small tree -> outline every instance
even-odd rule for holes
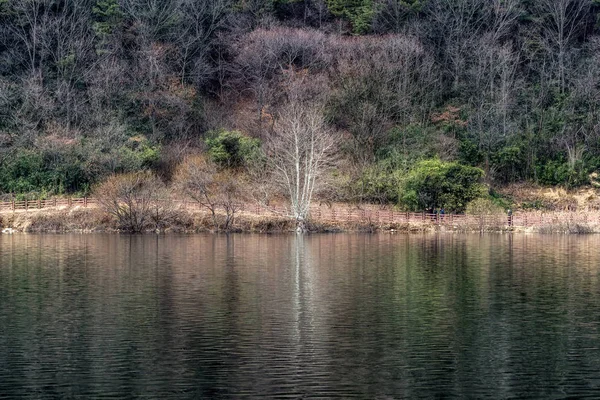
[[[133,232],[142,232],[153,224],[155,229],[160,225],[168,214],[167,190],[162,181],[149,170],[121,175],[113,175],[95,188],[94,193],[102,209],[116,218],[121,229]]]
[[[229,171],[225,170],[218,174],[216,180],[218,191],[217,199],[225,212],[225,221],[223,225],[224,230],[229,231],[233,226],[236,212],[238,211],[241,206],[244,199],[241,181]]]
[[[202,156],[192,156],[185,159],[183,163],[179,166],[175,175],[175,184],[184,194],[190,197],[202,207],[209,211],[213,221],[213,225],[215,229],[230,230],[233,225],[236,213],[244,200],[243,192],[239,180],[227,169],[219,170],[216,164]],[[221,207],[225,214],[225,220],[222,226],[219,223],[218,212]]]
[[[484,174],[483,170],[475,167],[465,166],[455,162],[444,162],[438,159],[420,161],[413,167],[404,180],[399,196],[400,203],[411,210],[419,210],[444,207],[451,211],[462,212],[469,202],[485,194],[485,187],[479,183]]]
[[[299,229],[304,229],[304,222],[308,215],[312,197],[327,171],[333,164],[337,141],[335,136],[327,127],[321,111],[317,106],[293,101],[282,110],[276,123],[274,133],[270,138],[267,144],[267,153],[271,167],[279,184],[288,194],[290,199],[292,216],[296,219]]]

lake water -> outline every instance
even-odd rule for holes
[[[151,398],[155,399],[270,398],[350,398],[373,399],[418,398],[537,398],[600,397],[600,236],[485,235],[258,235],[130,236],[90,235],[0,235],[0,398]]]

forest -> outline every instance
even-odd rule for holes
[[[26,195],[37,197],[66,194],[86,194],[115,175],[150,171],[163,183],[206,196],[210,184],[231,188],[231,181],[251,188],[253,198],[267,198],[287,191],[275,183],[286,180],[298,199],[314,194],[329,201],[396,203],[415,210],[433,204],[460,211],[483,190],[523,181],[571,188],[590,184],[590,176],[600,169],[600,0],[0,0],[0,192],[3,196]],[[292,182],[285,164],[295,156],[289,152],[300,140],[307,147],[321,146],[318,155],[303,167],[304,178]],[[188,176],[211,177],[192,188]],[[432,193],[445,184],[446,192]],[[424,198],[423,184],[431,187]],[[286,132],[295,132],[292,142]]]

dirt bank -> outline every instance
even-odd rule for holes
[[[600,210],[600,188],[593,186],[582,187],[574,189],[567,189],[560,187],[549,187],[541,186],[529,183],[517,183],[495,189],[498,193],[512,203],[514,210],[520,210],[527,211],[531,210],[552,211],[596,211]]]
[[[27,232],[32,233],[55,233],[78,232],[86,233],[101,232],[119,232],[117,221],[109,215],[96,208],[74,208],[70,209],[53,209],[31,210],[26,212],[0,213],[0,228],[3,233]],[[207,213],[194,211],[180,210],[172,216],[166,224],[149,229],[148,232],[169,233],[187,233],[210,232],[215,231],[212,219]],[[273,216],[255,216],[244,214],[236,217],[232,231],[237,232],[256,232],[260,233],[277,232],[294,232],[296,228],[295,221],[289,218]],[[421,231],[432,230],[431,226],[411,224],[390,224],[378,226],[370,223],[343,222],[329,223],[313,223],[308,224],[309,231],[316,232],[365,231],[375,232],[380,230],[403,231]]]
[[[390,223],[369,221],[314,221],[308,224],[310,232],[388,232],[392,233],[429,232],[510,232],[533,233],[600,233],[600,224],[595,219],[584,222],[567,218],[561,213],[546,213],[544,222],[529,227],[507,226],[504,218],[477,223],[475,219],[465,219],[452,222],[446,220],[442,223],[423,222],[415,221]],[[20,232],[39,233],[55,233],[78,232],[86,233],[99,232],[119,232],[117,221],[109,215],[96,208],[75,207],[70,209],[48,209],[0,213],[0,232],[7,234]],[[212,220],[208,214],[198,211],[180,210],[172,216],[166,224],[148,229],[148,232],[167,233],[184,233],[215,232]],[[296,227],[295,223],[292,219],[278,216],[250,215],[246,213],[236,217],[233,228],[234,232],[255,232],[259,233],[294,232]]]

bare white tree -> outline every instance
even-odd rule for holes
[[[304,103],[297,101],[291,101],[280,113],[274,127],[274,131],[267,143],[267,152],[274,175],[281,187],[289,194],[291,213],[297,222],[298,230],[305,230],[305,223],[313,196],[328,170],[333,166],[337,142],[336,135],[329,130],[324,119],[321,108],[317,105]]]

